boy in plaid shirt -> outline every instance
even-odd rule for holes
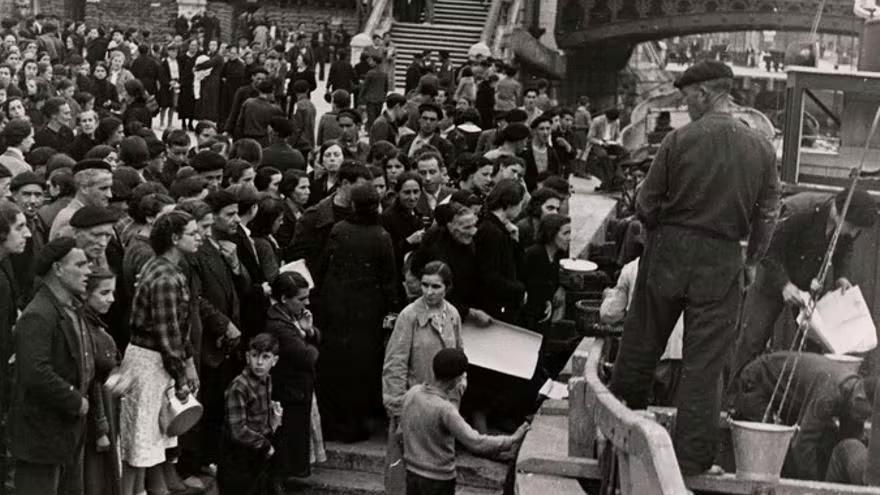
[[[269,482],[270,459],[275,453],[270,439],[281,423],[282,412],[280,404],[271,400],[272,390],[270,372],[278,360],[278,343],[273,335],[262,333],[251,339],[246,357],[247,365],[242,373],[233,380],[225,393],[226,415],[224,441],[218,473],[218,484],[221,495],[232,495],[249,494],[260,495],[272,493],[274,484]]]

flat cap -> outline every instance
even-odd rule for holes
[[[199,173],[219,170],[223,170],[226,164],[226,159],[220,154],[216,152],[208,150],[199,151],[191,160],[189,164]]]
[[[118,219],[110,209],[103,207],[91,205],[86,205],[76,211],[72,216],[70,220],[70,226],[78,229],[82,229],[94,227],[99,225],[114,224]]]
[[[524,123],[516,122],[508,124],[501,132],[500,136],[502,141],[513,142],[526,139],[530,136],[530,130]]]
[[[730,78],[734,77],[733,71],[729,66],[722,62],[711,60],[698,62],[690,67],[675,81],[674,86],[679,89],[694,84],[717,79]]]
[[[109,163],[101,159],[96,159],[92,158],[82,160],[76,163],[72,169],[74,174],[87,170],[104,170],[108,172],[112,172],[112,168]]]
[[[36,275],[43,277],[48,273],[51,268],[52,264],[64,258],[70,251],[76,247],[76,241],[71,237],[59,237],[44,245],[39,252],[36,258],[34,267]]]
[[[45,189],[46,187],[46,181],[40,178],[35,172],[25,171],[13,177],[10,183],[10,190],[14,192],[27,185],[38,185]]]
[[[468,364],[468,360],[463,350],[456,348],[444,348],[435,354],[432,364],[434,375],[436,379],[445,381],[454,379],[466,372]]]

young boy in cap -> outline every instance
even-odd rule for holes
[[[458,391],[458,397],[463,395],[466,384],[467,357],[461,349],[447,348],[436,353],[432,364],[434,379],[432,383],[413,386],[405,395],[401,423],[404,447],[404,459],[407,471],[406,495],[454,495],[456,479],[455,452],[456,441],[464,445],[469,451],[488,454],[503,452],[511,449],[522,441],[529,427],[525,423],[511,436],[496,436],[482,435],[467,424],[455,405],[449,399],[453,391]]]
[[[226,413],[225,444],[222,451],[218,474],[219,491],[221,495],[250,494],[261,495],[271,493],[266,474],[275,451],[272,442],[272,436],[281,423],[282,410],[279,403],[271,400],[272,390],[270,371],[278,361],[278,341],[271,334],[261,333],[251,339],[246,356],[247,365],[242,373],[236,377],[227,389],[225,395]]]

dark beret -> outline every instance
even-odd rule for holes
[[[711,80],[726,78],[734,78],[733,70],[723,62],[709,60],[697,63],[690,67],[676,80],[674,84],[676,88],[681,89],[687,86]]]
[[[468,360],[463,350],[455,348],[446,348],[441,350],[434,356],[432,366],[435,378],[439,380],[448,381],[456,378],[462,375],[467,370],[468,364]]]
[[[237,205],[238,201],[236,195],[228,190],[219,190],[210,192],[205,199],[205,201],[215,213],[230,205]]]
[[[531,129],[535,129],[542,123],[546,122],[552,124],[552,117],[546,113],[544,113],[533,120],[530,125]]]
[[[110,209],[103,207],[91,205],[86,205],[76,211],[72,216],[70,220],[70,226],[79,229],[84,229],[107,224],[113,224],[117,221],[117,217]]]
[[[199,151],[191,160],[189,164],[199,173],[219,170],[223,170],[226,164],[226,159],[220,154],[216,152],[208,150]]]
[[[299,80],[294,81],[292,88],[295,94],[310,93],[310,87],[308,82],[302,79],[297,79]]]
[[[132,190],[126,182],[118,178],[114,178],[111,187],[112,198],[111,201],[116,202],[127,201],[131,199],[132,195]]]
[[[27,185],[38,185],[45,189],[46,185],[46,181],[42,179],[34,172],[25,171],[25,172],[20,173],[13,178],[10,184],[10,190],[14,192]]]
[[[509,123],[516,123],[514,122],[524,123],[528,120],[528,116],[526,112],[522,109],[516,108],[508,111],[505,120]]]
[[[386,100],[385,100],[387,108],[391,108],[397,105],[406,104],[407,100],[406,97],[398,93],[391,93],[386,96]]]
[[[849,208],[846,216],[846,220],[854,225],[864,228],[868,228],[873,226],[877,217],[877,204],[868,192],[860,189],[856,189],[853,194]]]
[[[43,277],[48,273],[51,268],[52,264],[64,258],[72,249],[76,247],[76,241],[71,237],[58,237],[43,246],[37,255],[34,266],[36,275]]]
[[[512,142],[527,139],[530,135],[530,130],[524,123],[516,122],[508,124],[501,132],[500,136],[502,141]]]
[[[76,163],[72,169],[74,174],[87,170],[95,169],[98,170],[105,170],[112,173],[112,168],[109,163],[101,159],[85,159]]]
[[[30,135],[32,131],[32,127],[30,123],[22,119],[14,119],[7,123],[2,133],[3,137],[12,142],[18,143],[19,142]]]

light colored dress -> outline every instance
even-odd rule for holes
[[[120,418],[120,446],[122,460],[135,468],[149,468],[166,461],[165,450],[177,446],[177,438],[166,436],[160,426],[159,418],[164,404],[166,391],[173,386],[173,378],[164,368],[161,353],[134,345],[129,345],[126,350],[122,365],[122,373],[132,378],[132,386],[121,399]]]

